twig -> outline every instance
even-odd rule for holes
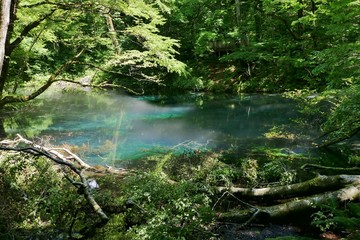
[[[260,209],[248,203],[241,200],[235,196],[230,192],[229,191],[225,191],[222,195],[216,202],[213,207],[212,209],[213,211],[215,207],[221,199],[225,197],[225,195],[227,195],[231,196],[241,203],[242,204],[252,209],[256,210],[249,219],[242,224],[241,223],[240,228],[242,228],[246,226],[251,223],[251,222],[261,211]]]

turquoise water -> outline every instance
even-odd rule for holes
[[[121,165],[126,161],[144,156],[153,152],[174,148],[182,150],[203,148],[214,149],[226,149],[235,144],[245,145],[255,141],[264,139],[264,133],[274,126],[290,122],[297,114],[295,105],[289,100],[277,95],[216,96],[209,96],[197,94],[161,97],[156,96],[144,97],[133,97],[112,92],[102,93],[69,92],[48,95],[34,106],[5,119],[6,132],[10,135],[19,133],[31,138],[41,139],[55,145],[71,145],[74,150],[91,163]]]

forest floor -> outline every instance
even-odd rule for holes
[[[274,224],[264,225],[253,225],[243,228],[242,229],[240,224],[232,224],[230,225],[223,225],[219,227],[218,231],[224,240],[259,240],[272,239],[276,239],[280,237],[288,237],[284,239],[293,239],[290,237],[296,237],[296,239],[302,239],[306,240],[315,239],[319,239],[319,236],[316,236],[316,234],[310,234],[302,228],[294,226],[286,225],[278,225]]]

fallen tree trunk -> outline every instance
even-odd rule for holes
[[[282,219],[290,215],[313,210],[318,206],[322,204],[326,204],[329,199],[335,199],[340,202],[353,200],[360,198],[360,175],[341,175],[337,176],[325,177],[324,180],[331,180],[329,183],[336,182],[347,185],[347,186],[335,191],[325,192],[301,198],[296,198],[290,199],[286,202],[281,204],[271,206],[259,207],[252,206],[246,209],[233,210],[219,214],[219,220],[225,222],[234,222],[247,224],[251,221],[258,220],[265,221]],[[260,189],[250,190],[242,189],[239,193],[246,193],[252,196],[262,196],[268,194],[264,191],[256,191]],[[287,191],[286,186],[275,188],[273,196],[279,196],[278,192],[281,189]],[[273,193],[270,189],[268,197]],[[296,191],[302,188],[295,187]],[[324,184],[327,181],[323,181]],[[299,186],[294,184],[293,186]],[[289,190],[291,189],[291,184],[290,186]]]
[[[289,185],[273,187],[259,188],[246,188],[232,187],[228,188],[224,187],[219,187],[216,189],[220,192],[228,191],[238,197],[247,198],[253,198],[276,199],[283,199],[302,196],[308,196],[316,193],[328,191],[333,190],[337,190],[344,187],[349,184],[357,182],[360,182],[360,175],[338,175],[334,176],[319,176],[304,182]]]
[[[348,167],[350,168],[334,167],[325,166],[314,164],[303,164],[305,165],[301,166],[301,169],[308,170],[315,170],[323,172],[325,172],[328,174],[340,174],[338,173],[345,174],[359,174],[360,172],[360,167]]]
[[[260,188],[246,188],[232,187],[228,188],[220,187],[216,189],[224,194],[228,193],[238,200],[241,204],[246,206],[246,208],[233,210],[219,214],[219,220],[225,222],[233,222],[240,223],[244,226],[253,221],[259,221],[263,222],[284,219],[288,216],[303,212],[313,211],[315,207],[322,204],[326,204],[329,199],[334,199],[341,201],[352,200],[360,197],[360,175],[345,175],[323,176],[319,176],[304,182],[283,186]],[[243,202],[244,198],[256,200],[267,200],[267,204],[271,200],[281,201],[284,203],[270,206],[253,206]],[[303,167],[309,167],[320,168],[318,165],[307,165]],[[304,197],[302,198],[294,198],[296,197]]]

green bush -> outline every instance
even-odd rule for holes
[[[122,194],[116,201],[121,202],[128,207],[124,215],[113,216],[109,224],[97,235],[96,239],[115,239],[120,236],[124,239],[206,239],[212,235],[211,230],[214,214],[211,208],[210,189],[201,184],[197,184],[189,181],[182,181],[177,183],[169,182],[168,178],[162,173],[145,173],[126,178],[121,184]]]
[[[77,204],[82,202],[72,185],[69,184],[67,180],[64,180],[60,169],[55,167],[49,160],[41,157],[34,157],[24,154],[14,154],[0,155],[0,239],[23,239],[49,237],[57,236],[61,232],[67,232],[70,226],[73,215],[77,208]]]
[[[360,203],[356,202],[347,202],[341,207],[337,200],[330,199],[327,204],[320,205],[320,210],[312,215],[313,220],[311,224],[319,228],[323,233],[330,230],[339,233],[346,234],[348,239],[359,239],[360,237],[359,224],[360,226]]]

